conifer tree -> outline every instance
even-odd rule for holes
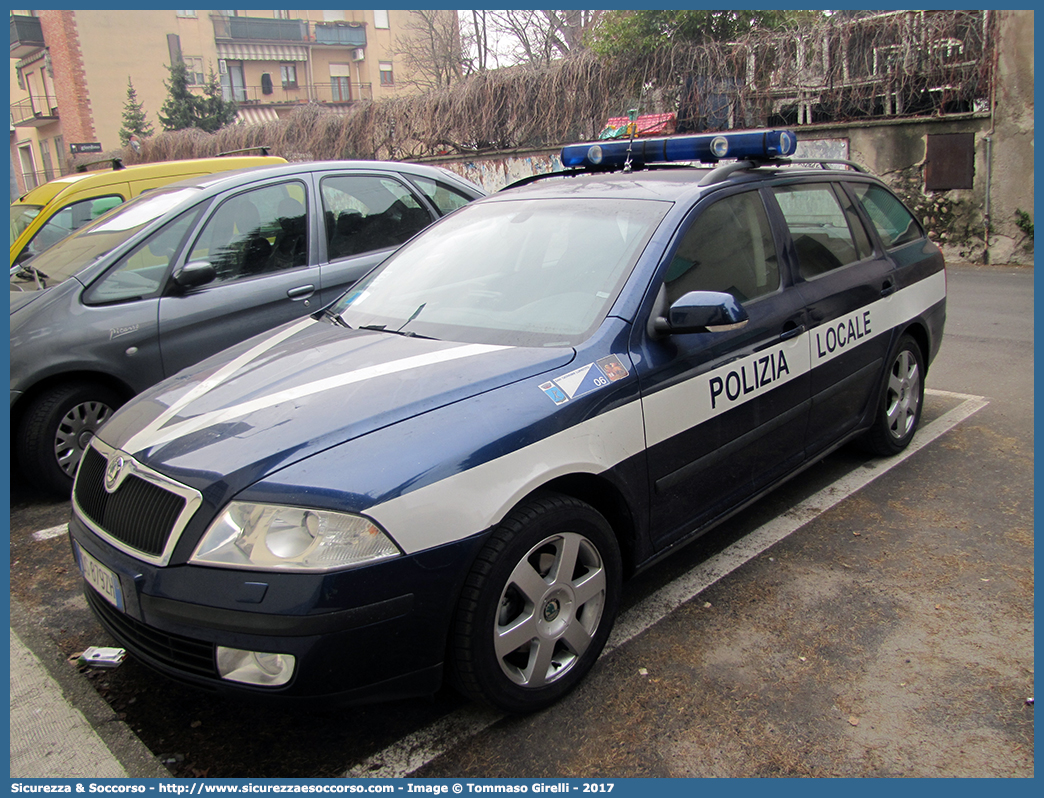
[[[223,100],[221,92],[221,85],[211,66],[202,97],[196,97],[198,121],[197,126],[207,132],[213,132],[235,121],[237,116],[237,108],[235,102]]]
[[[157,116],[165,131],[169,131],[195,127],[211,133],[236,120],[236,105],[234,101],[225,101],[221,95],[221,86],[219,80],[211,68],[201,96],[192,93],[189,87],[189,73],[186,65],[179,61],[169,67],[170,73],[170,81],[164,84],[168,90],[168,96]]]
[[[147,116],[143,109],[143,103],[138,100],[131,78],[128,76],[127,98],[122,115],[123,125],[118,134],[122,143],[125,147],[130,140],[132,135],[136,135],[139,139],[144,139],[153,135],[154,129],[152,122],[148,120]]]
[[[170,80],[164,84],[168,91],[168,97],[164,102],[158,114],[159,120],[165,131],[179,130],[196,126],[196,98],[189,89],[189,75],[186,65],[179,60],[169,66]]]

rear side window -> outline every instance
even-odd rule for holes
[[[332,260],[402,245],[432,222],[430,214],[404,185],[391,178],[360,175],[334,176],[325,177],[321,182],[321,190],[328,247],[328,258]]]
[[[472,199],[460,191],[443,182],[424,177],[413,177],[414,182],[419,186],[426,196],[438,210],[441,215],[445,215],[469,203]]]
[[[924,234],[919,224],[913,216],[892,193],[880,186],[859,183],[852,185],[852,189],[880,236],[885,249],[892,249],[923,238]]]
[[[798,258],[799,270],[802,277],[808,279],[855,262],[870,255],[870,249],[866,234],[851,208],[846,214],[833,187],[826,183],[784,186],[772,189],[788,226]],[[855,233],[850,223],[854,223]]]
[[[702,213],[683,236],[665,279],[669,305],[690,291],[714,291],[730,293],[741,302],[776,291],[780,284],[778,261],[774,242],[762,199],[758,192],[746,192],[717,201]]]

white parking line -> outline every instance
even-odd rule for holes
[[[67,534],[68,530],[68,523],[34,532],[32,536],[34,540],[41,541],[47,540]]]
[[[713,584],[916,453],[988,404],[984,397],[927,389],[926,394],[943,398],[962,400],[960,404],[919,430],[913,442],[899,455],[871,460],[793,507],[783,515],[771,520],[621,614],[603,653],[609,652],[634,638]],[[346,778],[403,778],[491,726],[505,715],[474,705],[468,705],[409,735],[347,770]]]

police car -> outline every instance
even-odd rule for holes
[[[447,674],[465,694],[513,713],[543,708],[573,688],[598,658],[618,612],[622,580],[717,524],[827,453],[856,437],[884,456],[907,447],[920,420],[926,371],[941,344],[947,296],[943,258],[914,217],[877,177],[832,162],[794,166],[792,131],[760,132],[570,146],[562,150],[565,170],[462,207],[418,236],[325,310],[238,345],[152,388],[116,413],[90,444],[75,482],[71,540],[90,605],[106,629],[137,658],[184,683],[245,694],[369,701],[436,691]]]

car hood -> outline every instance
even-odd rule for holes
[[[10,307],[11,315],[14,315],[17,311],[26,306],[39,297],[43,295],[44,291],[38,290],[30,291],[11,291]]]
[[[522,348],[435,341],[380,332],[349,330],[329,322],[306,319],[238,345],[150,389],[120,410],[99,433],[101,440],[134,457],[140,463],[205,492],[212,486],[226,496],[273,472],[316,453],[397,422],[569,363],[576,354],[572,348]]]

